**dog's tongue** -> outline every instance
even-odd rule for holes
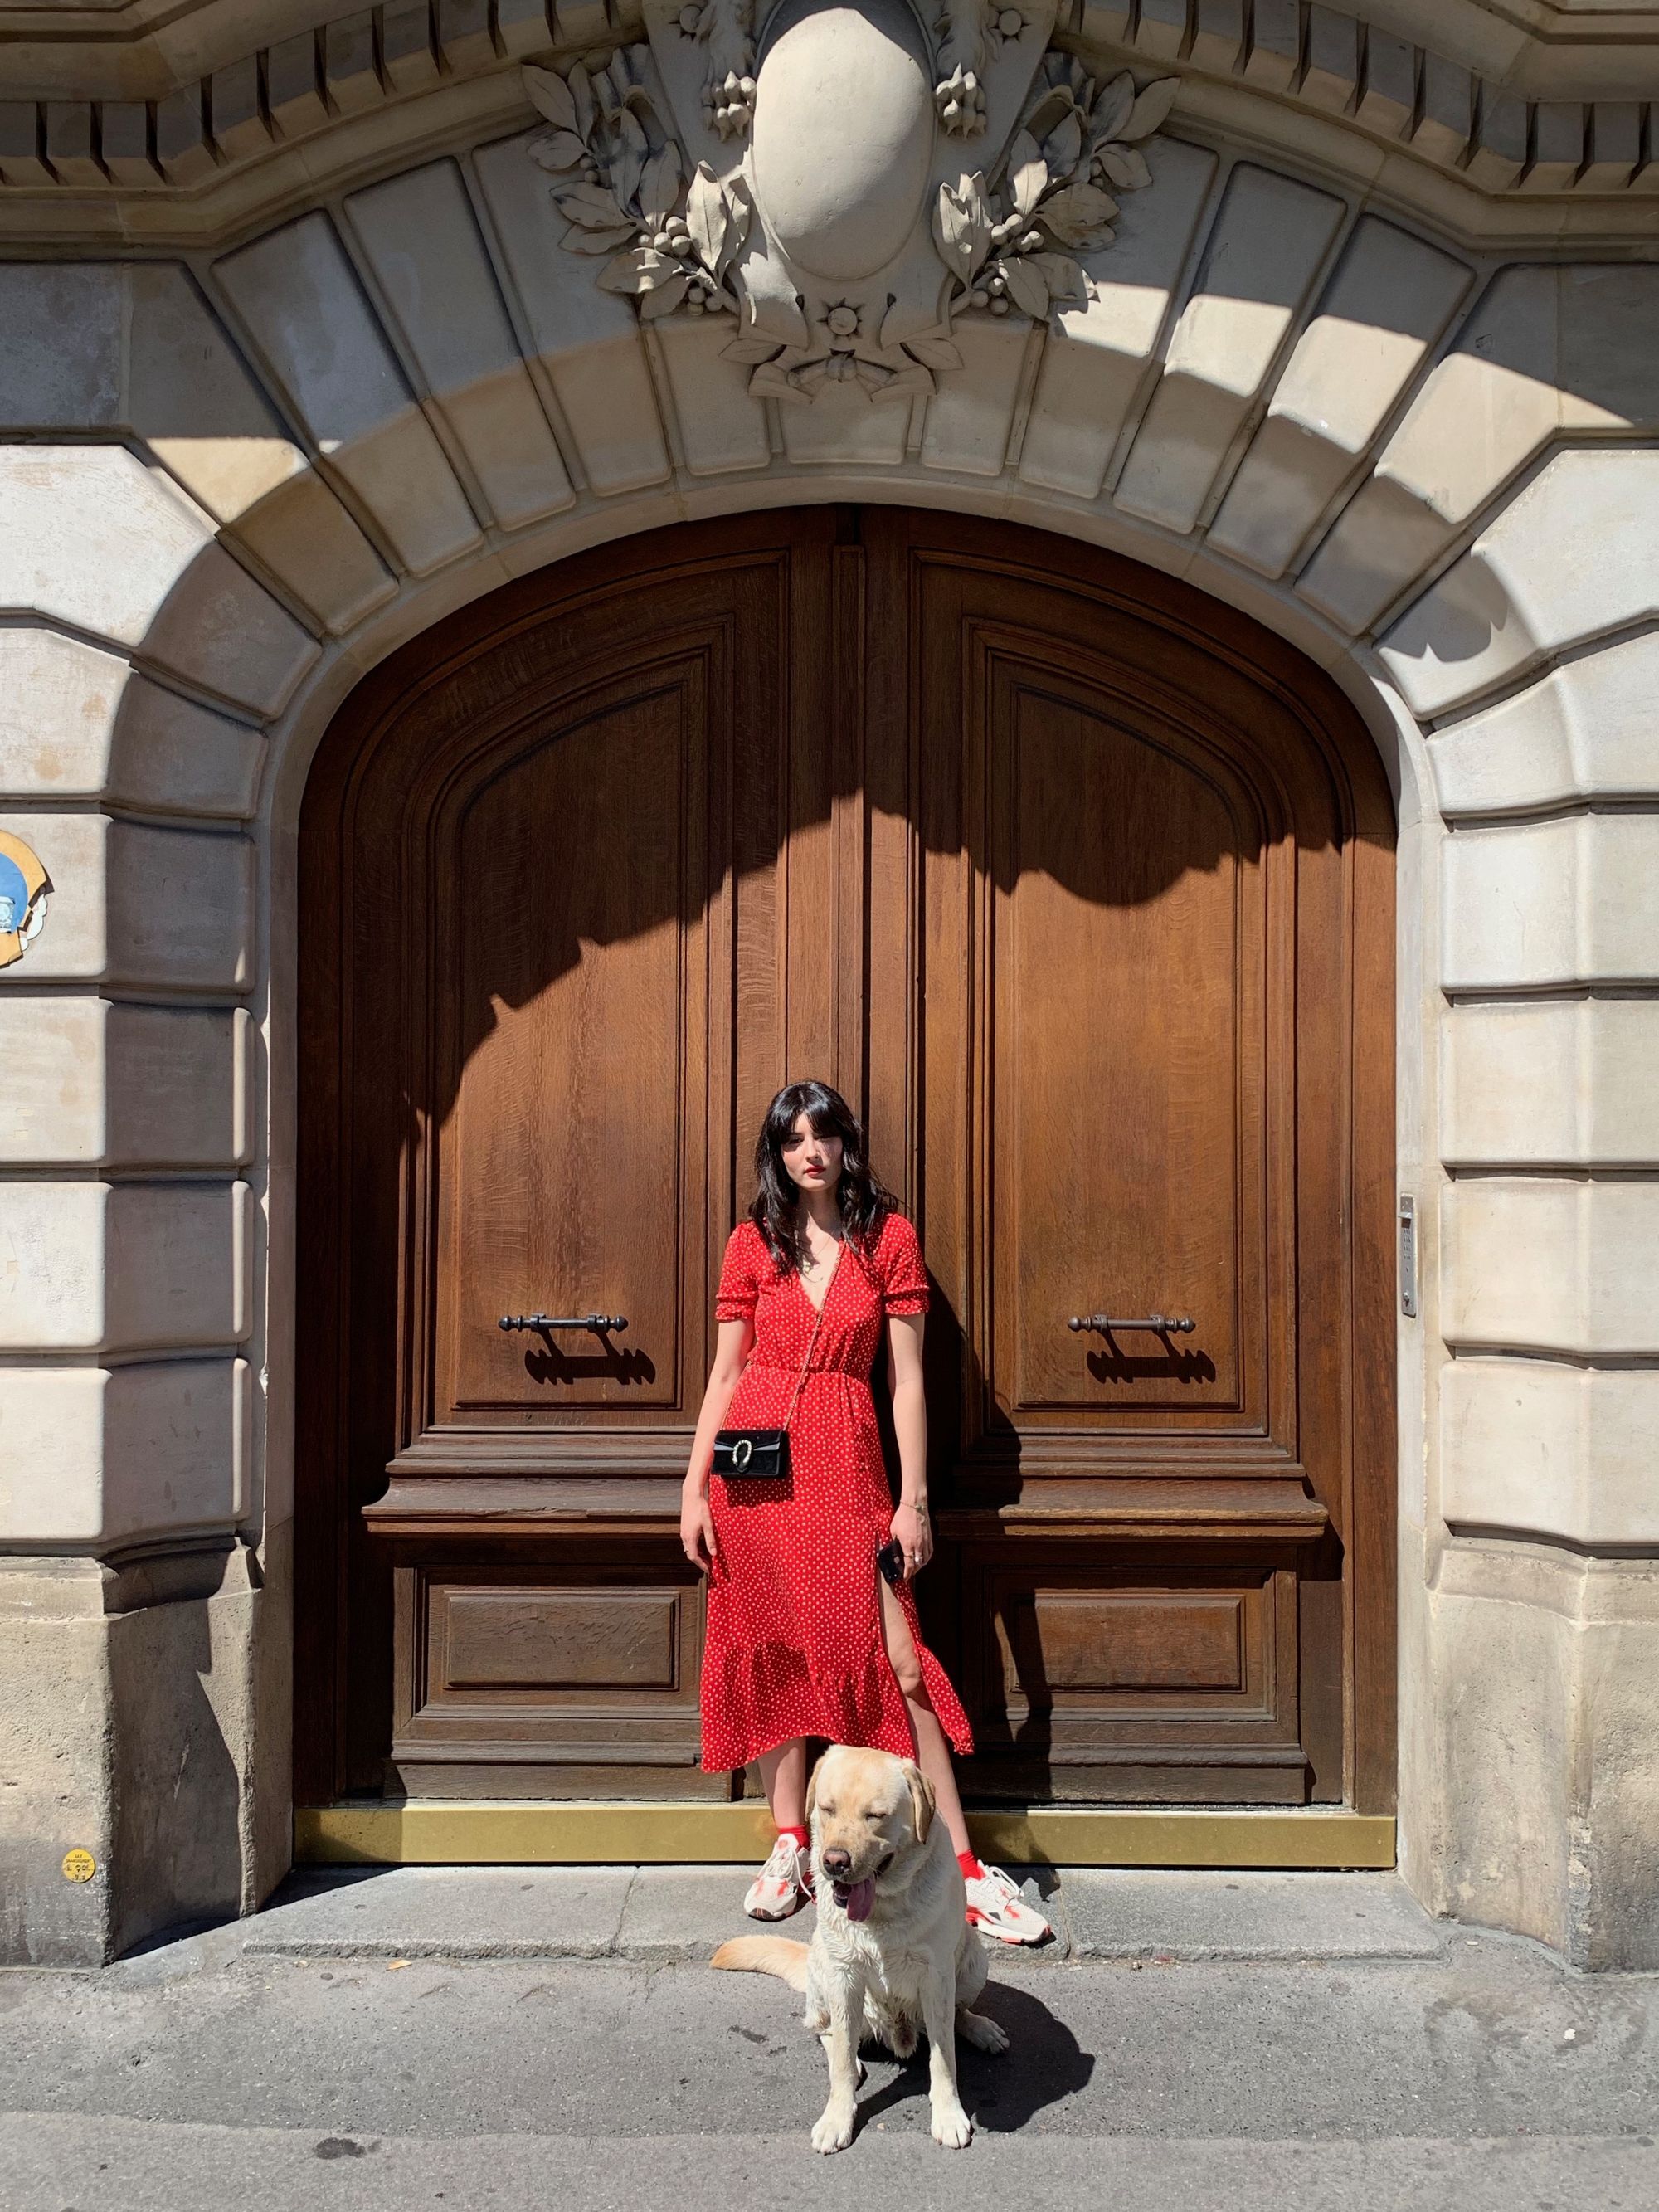
[[[874,1879],[867,1877],[855,1884],[843,1887],[837,1884],[837,1901],[842,1904],[849,1918],[859,1923],[867,1919],[872,1907],[874,1891]]]

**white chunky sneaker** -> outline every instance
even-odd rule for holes
[[[1024,1897],[1010,1876],[999,1868],[982,1863],[980,1875],[966,1880],[967,1922],[1006,1943],[1025,1945],[1038,1943],[1051,1932],[1048,1923]]]
[[[748,1890],[744,1908],[748,1916],[763,1921],[779,1921],[793,1915],[812,1899],[810,1853],[788,1835],[778,1835],[768,1861]]]

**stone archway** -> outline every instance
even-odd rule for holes
[[[412,164],[389,144],[337,203],[244,209],[235,240],[161,259],[5,264],[17,325],[52,333],[52,356],[18,355],[1,455],[9,786],[53,883],[53,916],[0,1012],[15,1090],[4,1202],[22,1270],[8,1304],[0,1405],[27,1475],[5,1540],[41,1559],[67,1649],[102,1683],[124,1642],[191,1692],[169,1707],[145,1771],[173,1771],[180,1743],[219,1747],[236,1805],[210,1854],[51,1903],[41,1943],[108,1948],[198,1900],[258,1895],[287,1861],[285,1540],[292,1509],[294,831],[307,763],[333,708],[365,670],[454,605],[573,550],[672,520],[811,500],[895,501],[1016,520],[1129,555],[1250,611],[1330,671],[1376,736],[1401,796],[1400,1178],[1422,1222],[1420,1313],[1401,1322],[1402,1814],[1407,1871],[1431,1903],[1543,1935],[1586,1957],[1647,1955],[1637,1847],[1650,1825],[1639,1727],[1616,1656],[1648,1650],[1652,1516],[1641,1473],[1658,1325],[1641,1273],[1651,1134],[1624,1108],[1651,1060],[1650,759],[1643,717],[1653,661],[1653,270],[1437,234],[1296,155],[1246,154],[1174,110],[1085,306],[970,331],[936,391],[896,410],[760,398],[700,326],[645,324],[551,235],[545,179],[526,158],[527,102],[504,137],[457,128]],[[94,1746],[71,1761],[88,1833],[119,1840],[113,1775]],[[32,1598],[19,1678],[51,1677]],[[57,1814],[40,1808],[27,1846],[50,1874]],[[1501,1824],[1523,1843],[1498,1863],[1480,1838]],[[1588,1819],[1596,1805],[1587,1880],[1569,1844]],[[49,1126],[28,1102],[50,1091],[70,1102]],[[1559,1729],[1510,1729],[1506,1714],[1548,1712]]]

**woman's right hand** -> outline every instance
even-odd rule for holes
[[[707,1493],[700,1487],[694,1489],[688,1486],[683,1492],[680,1538],[686,1558],[702,1573],[708,1572],[718,1548]]]

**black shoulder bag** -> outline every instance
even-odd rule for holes
[[[778,1480],[787,1477],[790,1470],[788,1428],[805,1378],[823,1316],[823,1306],[818,1306],[804,1361],[782,1425],[777,1428],[719,1430],[714,1439],[710,1472],[728,1480]]]

